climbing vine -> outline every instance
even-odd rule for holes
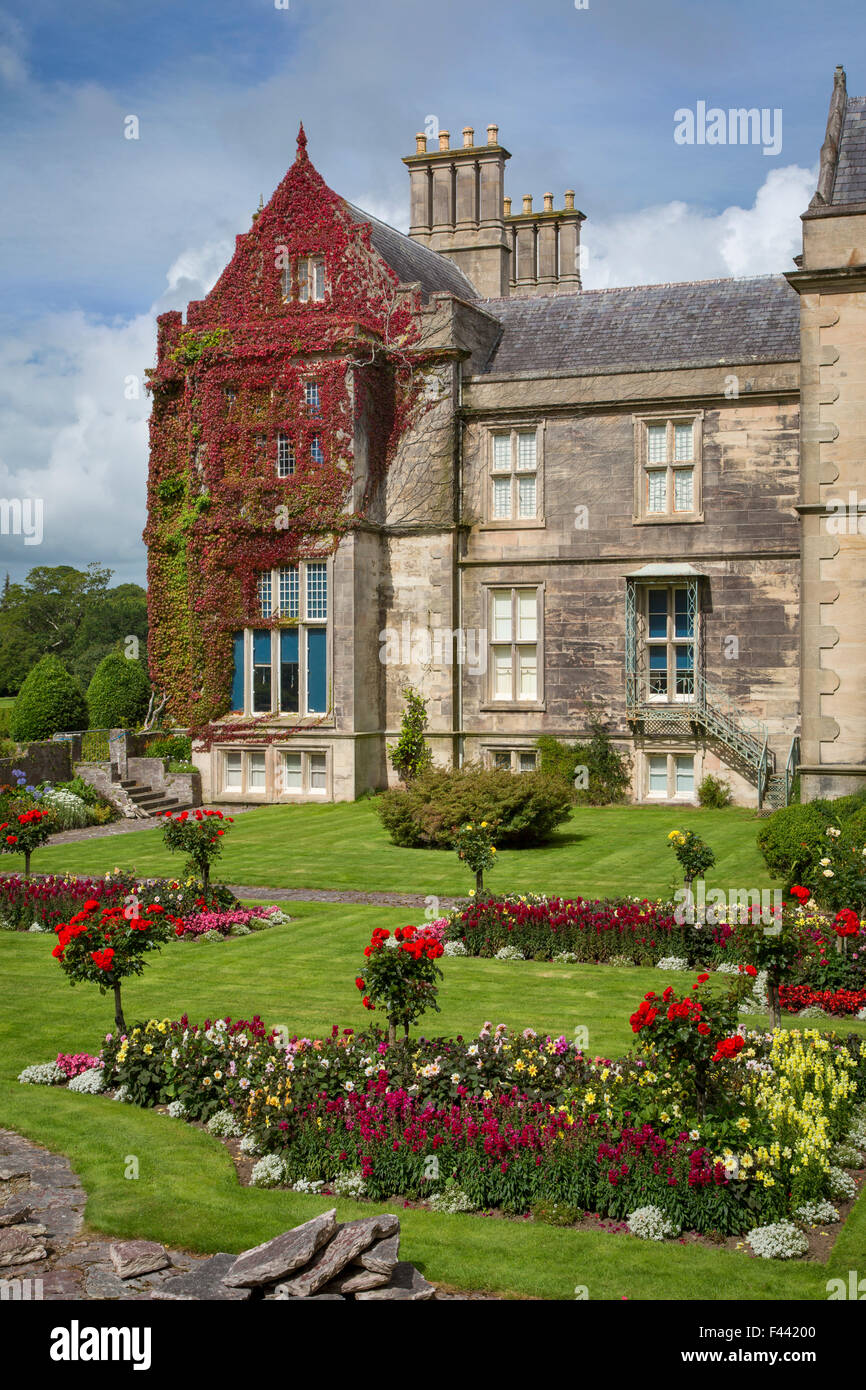
[[[211,723],[229,710],[233,660],[232,635],[238,628],[288,625],[289,617],[260,618],[256,582],[262,570],[328,556],[363,517],[410,422],[425,408],[418,376],[420,304],[373,251],[368,225],[354,221],[343,201],[328,188],[308,158],[302,129],[296,161],[248,233],[238,236],[234,257],[206,299],[188,305],[186,326],[177,311],[159,316],[157,365],[147,379],[153,397],[147,527],[151,678],[167,694],[169,714],[209,738]],[[298,263],[312,255],[324,258],[326,290],[322,302],[301,301]],[[354,437],[360,421],[366,442],[364,495],[353,498],[355,478]],[[293,473],[277,476],[278,435],[293,445]],[[308,382],[317,384],[317,399],[308,399]]]

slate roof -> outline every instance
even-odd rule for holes
[[[842,205],[866,201],[866,97],[848,97],[840,142],[832,200],[832,205]]]
[[[566,295],[484,300],[480,305],[502,322],[502,336],[482,372],[499,376],[535,373],[566,375],[620,370],[799,360],[800,348],[799,297],[782,275],[737,279],[723,279],[588,291]]]
[[[466,300],[478,300],[478,294],[471,282],[454,263],[369,214],[345,201],[345,207],[355,222],[370,224],[372,245],[397,275],[402,284],[420,282],[425,297],[435,292],[447,292]]]

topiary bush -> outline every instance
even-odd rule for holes
[[[15,700],[10,721],[11,737],[20,742],[50,739],[56,733],[84,730],[88,727],[88,708],[86,698],[78,683],[57,657],[49,655],[42,658],[29,672]]]
[[[496,822],[496,839],[498,845],[525,846],[546,842],[557,827],[569,818],[572,801],[571,789],[560,777],[538,772],[515,774],[503,769],[487,769],[472,763],[456,769],[430,769],[408,787],[388,790],[379,798],[377,811],[394,844],[406,847],[451,848],[457,827],[480,820]]]
[[[88,687],[87,698],[91,728],[129,728],[138,724],[146,713],[150,696],[150,682],[141,663],[137,660],[127,658],[119,652],[110,652],[99,663]]]

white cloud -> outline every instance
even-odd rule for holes
[[[817,171],[791,166],[770,171],[751,208],[730,207],[718,214],[709,214],[678,200],[599,223],[588,219],[581,236],[587,252],[583,277],[584,288],[605,288],[618,285],[643,284],[781,272],[793,268],[792,259],[801,249],[802,234],[800,216],[807,206],[816,185]]]
[[[185,308],[188,300],[204,297],[231,255],[229,243],[216,241],[184,251],[168,269],[166,290],[147,312],[128,319],[100,320],[79,310],[48,315],[11,327],[0,336],[0,440],[0,497],[42,499],[44,521],[42,546],[25,545],[24,536],[0,536],[0,566],[20,577],[32,566],[66,563],[80,567],[94,559],[114,569],[117,581],[143,581],[144,553],[140,539],[145,517],[149,398],[144,389],[144,370],[155,361],[156,313]]]

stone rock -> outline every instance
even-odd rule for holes
[[[21,1197],[12,1197],[0,1210],[0,1228],[17,1225],[25,1221],[32,1213],[32,1204]]]
[[[6,1159],[0,1159],[0,1180],[5,1182],[20,1178],[30,1178],[30,1171],[28,1167],[22,1163]]]
[[[358,1292],[355,1296],[357,1300],[418,1301],[432,1299],[435,1292],[435,1286],[428,1282],[411,1263],[399,1262],[394,1269],[389,1283],[379,1288]]]
[[[399,1261],[400,1234],[399,1229],[395,1234],[375,1243],[356,1257],[354,1263],[368,1270],[389,1275]]]
[[[285,1284],[289,1296],[300,1297],[309,1297],[331,1281],[364,1250],[376,1241],[394,1234],[399,1230],[399,1218],[392,1214],[383,1214],[341,1225],[334,1236],[326,1246],[317,1253],[306,1269]]]
[[[225,1283],[230,1287],[250,1288],[279,1281],[289,1274],[307,1264],[320,1248],[333,1238],[337,1230],[335,1207],[305,1223],[239,1255],[225,1275]]]
[[[16,1227],[22,1232],[34,1238],[40,1237],[48,1234],[48,1228],[43,1224],[36,1222],[28,1222]]]
[[[322,1296],[333,1293],[346,1295],[376,1288],[388,1284],[391,1272],[380,1272],[360,1268],[355,1264],[351,1264],[325,1286]]]
[[[171,1263],[164,1246],[157,1242],[142,1240],[130,1240],[112,1244],[110,1248],[110,1258],[117,1276],[123,1280],[145,1275],[163,1269]]]
[[[46,1258],[47,1253],[44,1247],[35,1239],[19,1228],[7,1227],[0,1230],[0,1266],[7,1266],[25,1264],[35,1260]]]
[[[85,1277],[86,1298],[97,1300],[117,1300],[125,1298],[128,1293],[128,1287],[113,1271],[103,1266],[93,1266],[87,1270]]]
[[[249,1299],[251,1295],[249,1288],[229,1287],[224,1282],[225,1277],[236,1262],[236,1258],[233,1254],[221,1252],[199,1263],[187,1272],[168,1279],[161,1285],[153,1290],[151,1296],[154,1300],[210,1300],[237,1301]]]

